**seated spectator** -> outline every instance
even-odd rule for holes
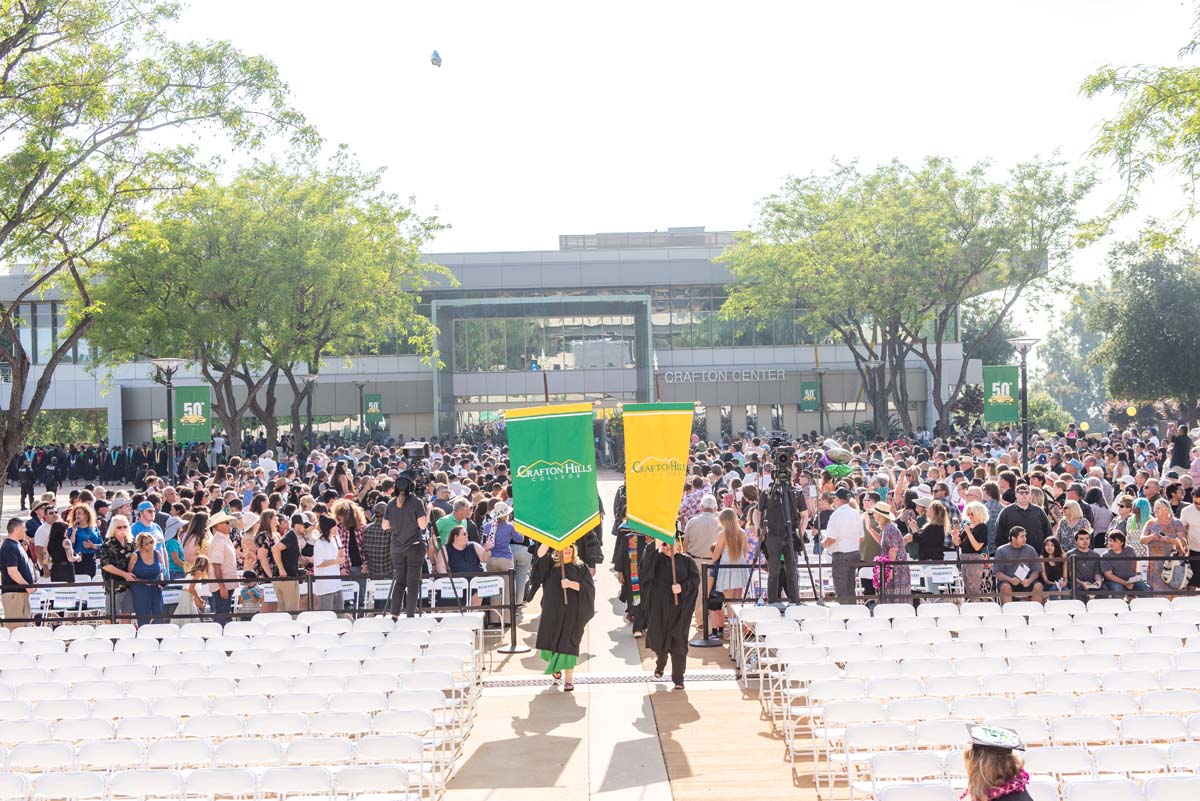
[[[1091,529],[1078,529],[1074,535],[1075,548],[1067,552],[1067,569],[1070,581],[1073,588],[1085,602],[1090,599],[1086,592],[1100,589],[1103,581],[1101,574],[1101,559],[1098,553],[1091,549]]]
[[[1020,526],[1015,526],[1009,532],[1009,543],[1000,547],[995,554],[994,571],[1001,602],[1007,602],[1017,596],[1029,595],[1035,601],[1040,602],[1044,601],[1045,589],[1041,579],[1041,567],[1037,551],[1026,543],[1026,530]]]
[[[1130,552],[1125,552],[1126,536],[1119,532],[1113,532],[1108,535],[1108,552],[1102,559],[1104,588],[1118,596],[1130,591],[1149,593],[1151,588],[1139,572],[1136,556]]]

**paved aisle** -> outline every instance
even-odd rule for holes
[[[787,797],[803,801],[817,796],[794,788],[780,742],[770,736],[767,724],[757,718],[758,703],[746,699],[733,680],[689,681],[686,692],[674,692],[668,683],[651,682],[652,654],[640,651],[615,602],[619,585],[607,562],[597,570],[597,609],[586,635],[577,678],[624,679],[618,683],[577,684],[573,695],[547,685],[486,688],[475,724],[446,796],[451,801],[529,801],[531,790],[566,791],[563,799],[603,801],[687,801],[714,798],[737,799]],[[533,653],[497,658],[492,679],[537,679],[545,665]],[[689,671],[731,670],[725,648],[691,649]],[[536,604],[520,628],[520,639],[532,647],[536,623]],[[599,482],[608,509],[619,481],[610,474]],[[605,533],[605,558],[611,553],[612,540]]]

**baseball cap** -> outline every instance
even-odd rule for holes
[[[851,494],[849,490],[844,487],[837,489],[835,495],[836,498],[847,501],[851,499]]]
[[[154,508],[153,504],[148,501],[143,501],[137,505],[136,511],[139,513],[149,510],[153,510]]]

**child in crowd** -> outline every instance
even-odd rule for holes
[[[263,602],[263,589],[257,585],[257,574],[252,570],[248,570],[243,573],[244,584],[239,593],[239,610],[247,621],[260,610]]]
[[[183,586],[179,601],[174,614],[180,618],[179,623],[193,622],[195,618],[189,620],[188,616],[205,613],[211,593],[206,583],[190,583]],[[192,568],[187,574],[187,578],[193,580],[202,580],[207,579],[209,570],[209,559],[204,556],[197,556]]]

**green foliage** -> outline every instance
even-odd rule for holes
[[[59,444],[85,443],[92,444],[107,438],[108,432],[107,413],[103,410],[47,410],[39,412],[26,440],[27,445],[39,446]]]
[[[110,243],[128,235],[140,209],[189,183],[201,165],[193,147],[164,145],[205,132],[220,133],[234,146],[257,146],[272,132],[288,130],[302,147],[316,138],[287,103],[287,89],[269,60],[241,53],[225,42],[176,42],[167,33],[179,11],[178,3],[149,0],[27,0],[0,3],[0,204],[0,260],[38,264],[33,281],[0,314],[0,332],[9,344],[0,354],[13,373],[8,402],[0,419],[0,459],[6,461],[20,448],[41,407],[59,361],[89,329],[101,308],[86,273]],[[17,335],[16,304],[36,297],[54,287],[72,299],[67,328],[59,332],[56,351],[41,367],[40,379],[30,388],[30,360]]]
[[[934,393],[937,415],[947,423],[966,382],[967,364],[1003,335],[1015,304],[1031,290],[1040,288],[1064,261],[1077,223],[1076,206],[1094,183],[1090,174],[1068,175],[1061,162],[1034,161],[1016,166],[1002,183],[989,180],[985,163],[960,171],[945,159],[931,158],[914,168],[893,162],[865,175],[852,166],[839,166],[828,175],[789,179],[781,191],[761,202],[759,223],[721,256],[736,279],[722,313],[731,320],[762,319],[798,306],[808,310],[804,322],[816,330],[831,330],[851,351],[865,383],[868,360],[884,362],[881,395],[890,396],[901,413],[903,428],[912,430],[903,364],[912,355],[926,364],[935,387],[952,386],[948,401]],[[942,347],[953,338],[960,306],[985,293],[990,298],[969,308],[972,337],[960,362]]]
[[[1087,98],[1113,95],[1121,101],[1117,113],[1102,123],[1092,150],[1092,155],[1113,161],[1125,183],[1123,194],[1111,204],[1104,224],[1135,208],[1139,192],[1158,170],[1165,169],[1179,177],[1186,201],[1182,210],[1185,217],[1193,217],[1197,211],[1195,188],[1200,174],[1200,66],[1121,66],[1105,65],[1084,79],[1080,92]],[[1172,226],[1146,237],[1145,244],[1153,248],[1169,245],[1180,233],[1179,226]],[[1198,15],[1194,38],[1181,51],[1180,56],[1194,55],[1199,47],[1200,19]],[[1089,233],[1095,237],[1105,232],[1106,225],[1096,225]]]
[[[969,384],[964,386],[955,413],[955,422],[960,430],[969,429],[974,421],[982,417],[984,409],[984,398],[982,385],[976,384]],[[988,364],[995,364],[995,362],[984,362]]]
[[[959,333],[964,349],[973,351],[976,358],[986,365],[998,365],[1015,363],[1017,357],[1015,349],[1007,340],[1022,335],[1010,317],[1003,314],[1000,308],[1000,299],[992,296],[982,296],[968,301],[961,306],[959,312]],[[989,332],[989,328],[998,318],[1001,322],[995,331]]]
[[[1074,420],[1071,414],[1046,392],[1042,390],[1034,390],[1029,394],[1028,405],[1028,416],[1032,430],[1038,431],[1044,429],[1050,432],[1065,432],[1067,428]]]
[[[1102,422],[1107,395],[1104,366],[1088,358],[1100,348],[1106,335],[1106,326],[1088,324],[1087,310],[1098,303],[1103,290],[1085,287],[1078,290],[1071,299],[1067,311],[1051,323],[1047,339],[1038,346],[1037,356],[1042,368],[1034,383],[1059,401],[1077,422],[1087,421],[1094,427]]]
[[[434,219],[417,216],[395,196],[379,191],[380,171],[365,171],[342,149],[325,168],[306,161],[256,164],[224,186],[211,179],[157,206],[153,218],[144,220],[102,268],[105,279],[95,290],[106,310],[90,337],[112,363],[121,363],[147,354],[180,356],[195,361],[214,390],[214,406],[236,450],[238,422],[264,386],[271,397],[265,409],[254,408],[257,416],[274,422],[273,389],[281,370],[297,388],[296,366],[316,372],[324,356],[366,352],[393,329],[405,330],[408,342],[429,355],[435,334],[429,320],[416,312],[420,291],[445,269],[420,262],[421,249],[441,226]],[[295,420],[304,395],[298,392],[292,413]],[[244,385],[245,394],[234,393],[235,384]]]
[[[1090,356],[1090,366],[1105,365],[1108,391],[1115,397],[1148,402],[1165,398],[1177,400],[1187,416],[1193,421],[1200,389],[1200,321],[1195,314],[1200,305],[1200,260],[1195,252],[1176,248],[1155,249],[1139,244],[1123,244],[1114,249],[1109,260],[1113,288],[1085,310],[1088,328],[1108,332]]]

